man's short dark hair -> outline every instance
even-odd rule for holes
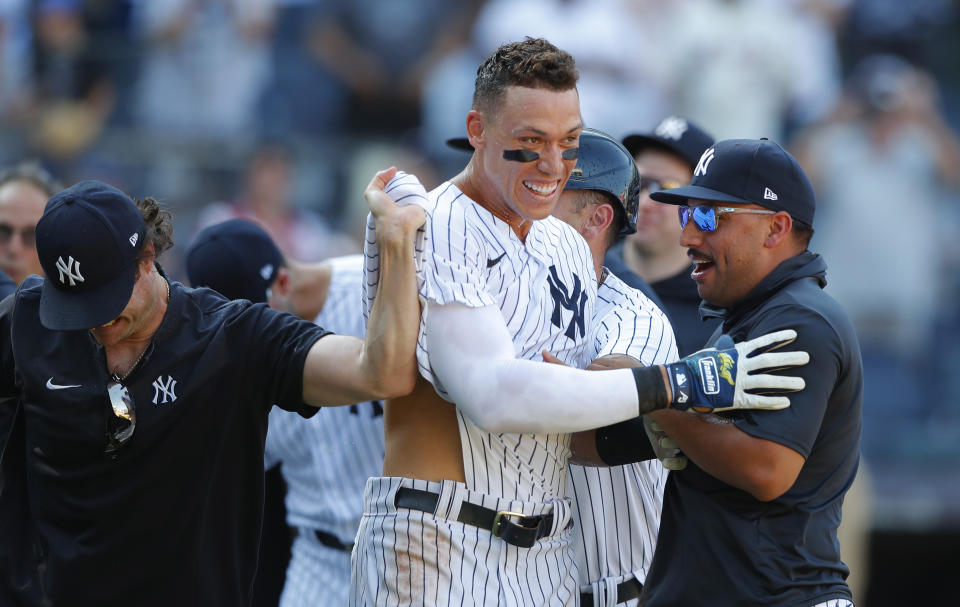
[[[542,38],[527,37],[524,41],[503,44],[478,67],[473,100],[473,109],[486,113],[497,113],[508,86],[519,86],[533,88],[543,88],[555,91],[565,91],[575,87],[579,76],[573,57]]]
[[[802,222],[794,220],[792,225],[792,229],[798,242],[804,245],[807,249],[814,233],[814,228]]]
[[[32,185],[44,193],[48,198],[64,189],[62,185],[48,172],[40,166],[37,162],[31,161],[26,161],[6,168],[0,171],[0,187],[12,182],[22,182]]]

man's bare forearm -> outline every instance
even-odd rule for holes
[[[385,397],[404,395],[412,390],[416,374],[416,347],[420,314],[413,243],[414,233],[404,233],[388,223],[381,233],[381,225],[378,220],[377,235],[379,250],[380,277],[375,300],[367,325],[364,352],[364,365],[367,369],[374,389]]]

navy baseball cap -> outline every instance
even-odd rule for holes
[[[46,276],[42,287],[39,314],[42,324],[50,330],[76,330],[96,328],[118,317],[128,303],[136,280],[137,261],[145,241],[146,227],[141,213],[132,199],[116,188],[98,181],[82,181],[52,196],[36,226],[36,250]]]
[[[204,228],[189,247],[186,258],[186,268],[188,279],[193,287],[210,287],[230,299],[246,299],[256,303],[267,302],[267,291],[273,283],[284,261],[283,255],[265,230],[253,222],[242,219],[233,219]]]
[[[706,149],[714,143],[714,137],[688,119],[677,116],[669,116],[660,122],[658,126],[650,133],[628,135],[621,141],[634,158],[644,149],[650,147],[663,148],[683,158],[692,168],[696,166],[700,157]]]
[[[690,198],[718,202],[754,204],[776,211],[786,211],[794,220],[812,227],[815,213],[815,195],[809,179],[796,159],[779,145],[771,140],[732,139],[718,142],[704,152],[696,166],[691,184],[687,186],[651,193],[652,200],[670,204],[685,205]]]

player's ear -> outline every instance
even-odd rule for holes
[[[615,218],[615,212],[610,204],[594,204],[592,210],[584,227],[585,237],[588,241],[605,233]]]
[[[787,238],[792,228],[792,219],[790,215],[784,211],[780,211],[770,217],[768,232],[764,244],[766,248],[774,248]]]
[[[476,110],[470,110],[467,115],[466,120],[466,125],[467,135],[470,142],[474,149],[480,149],[485,144],[485,124],[484,115],[480,112]]]
[[[291,282],[289,270],[285,267],[280,267],[278,270],[277,275],[271,288],[271,292],[273,295],[285,298],[289,296],[291,287]]]

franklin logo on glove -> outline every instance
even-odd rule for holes
[[[698,361],[699,365],[702,384],[705,394],[715,394],[719,393],[719,386],[717,378],[717,370],[715,361],[711,358],[705,358]]]

